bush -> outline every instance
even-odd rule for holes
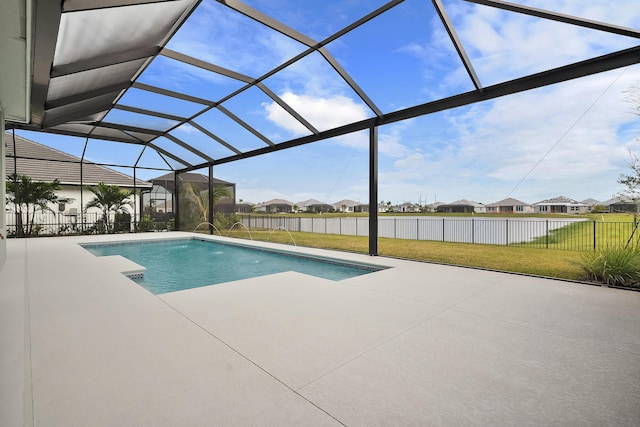
[[[118,232],[130,232],[130,228],[131,214],[124,212],[122,213],[116,213],[114,222],[113,227],[113,231],[117,233]]]
[[[215,227],[219,230],[228,229],[235,223],[240,221],[240,217],[236,214],[225,215],[221,212],[215,213],[214,222]]]
[[[153,230],[155,226],[155,224],[153,220],[149,214],[145,214],[141,219],[138,224],[138,230],[142,232],[147,232]]]
[[[611,286],[640,287],[640,250],[636,248],[611,248],[599,251],[583,253],[581,259],[581,266],[589,279],[604,283]]]

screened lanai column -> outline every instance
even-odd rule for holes
[[[213,166],[209,164],[208,171],[208,220],[209,234],[212,235],[214,234],[214,228],[213,221],[214,223],[213,201],[214,197],[213,184]]]
[[[180,231],[181,229],[180,217],[179,190],[179,175],[178,171],[174,171],[174,194],[172,195],[173,207],[174,216],[175,222],[175,230]]]
[[[369,132],[369,255],[374,256],[378,255],[378,182],[378,130],[376,125],[370,127]]]

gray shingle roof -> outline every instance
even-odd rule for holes
[[[595,204],[600,204],[601,202],[597,200],[592,198],[587,198],[589,199],[582,200],[581,203],[586,204],[590,206],[597,205]]]
[[[189,172],[187,173],[181,173],[180,178],[185,182],[208,184],[208,176],[198,173]],[[167,181],[174,181],[175,176],[173,171],[163,175],[149,180],[154,183],[160,185],[160,183]],[[213,177],[212,182],[213,185],[233,185],[233,183]]]
[[[281,199],[273,199],[262,203],[259,203],[258,206],[262,206],[279,205],[287,205],[292,206],[295,204],[287,200]]]
[[[476,202],[465,199],[461,199],[447,204],[444,205],[449,206],[468,206],[479,207],[483,207],[486,205]]]
[[[490,207],[509,206],[529,206],[531,205],[527,203],[513,198],[507,198],[500,201],[486,205],[486,206]]]
[[[569,198],[564,196],[559,196],[554,198],[548,199],[535,203],[533,204],[538,205],[544,204],[547,205],[580,205],[584,206],[585,204]]]
[[[27,175],[34,181],[50,182],[57,178],[62,184],[71,185],[81,185],[81,179],[80,158],[76,157],[16,135],[15,140],[16,161],[14,170],[14,154],[13,135],[6,134],[6,141],[12,141],[6,145],[6,174],[12,174],[16,169],[19,174]],[[111,185],[133,188],[133,177],[103,166],[84,162],[82,166],[82,180],[84,185],[95,185],[101,182]],[[140,188],[150,188],[153,184],[136,178],[136,186]]]
[[[320,201],[316,199],[310,199],[296,203],[299,205],[297,206],[305,207],[319,205],[323,205],[332,206],[328,203],[327,203]]]
[[[363,203],[358,202],[348,199],[344,199],[339,201],[332,204],[331,205],[338,209],[339,209],[343,206],[352,207],[363,205]]]

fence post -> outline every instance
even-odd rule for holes
[[[596,249],[596,220],[594,220],[593,223],[593,246],[594,252]]]
[[[445,218],[442,218],[442,241],[445,242]]]
[[[339,235],[342,235],[342,217],[340,217],[339,220]]]
[[[546,249],[550,248],[549,247],[549,221],[547,218],[546,223],[546,234],[545,232],[546,240]]]
[[[420,240],[419,236],[419,228],[420,220],[418,217],[416,220],[416,240]]]
[[[505,220],[506,228],[506,246],[510,245],[509,244],[509,234],[508,219]]]
[[[394,218],[394,231],[393,236],[395,240],[396,237],[396,232],[397,218]]]
[[[476,243],[475,242],[475,229],[474,218],[471,219],[472,227],[472,244]]]

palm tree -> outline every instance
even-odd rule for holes
[[[85,211],[92,207],[101,208],[103,215],[103,221],[105,228],[105,233],[111,233],[113,228],[110,217],[110,212],[118,213],[123,211],[124,206],[131,206],[131,202],[127,199],[136,193],[132,190],[125,190],[116,185],[109,185],[101,182],[96,186],[90,186],[89,189],[96,197],[86,204]]]
[[[188,183],[183,186],[185,196],[195,204],[199,221],[208,222],[209,204],[209,190],[202,190],[196,185],[192,183]],[[222,185],[214,186],[213,193],[213,203],[214,207],[218,203],[220,199],[227,197],[231,197],[231,194],[227,187]]]
[[[30,237],[34,231],[35,215],[37,211],[53,211],[48,204],[57,203],[68,203],[72,199],[59,197],[55,192],[61,188],[60,181],[56,179],[52,182],[40,182],[34,181],[28,176],[14,173],[8,176],[6,183],[7,192],[6,197],[7,203],[14,205],[16,210],[16,236],[21,237]],[[26,214],[26,222],[23,218],[23,214]]]

